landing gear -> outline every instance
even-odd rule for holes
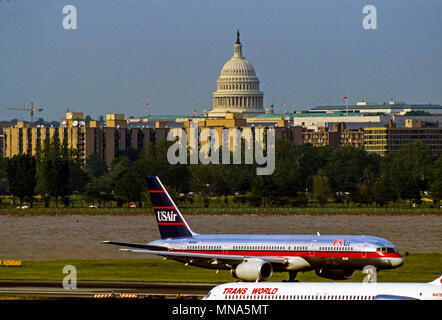
[[[289,273],[289,280],[287,281],[292,282],[298,282],[298,280],[295,280],[298,272],[296,271],[291,271],[287,272]]]

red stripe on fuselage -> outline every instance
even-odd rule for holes
[[[165,193],[165,191],[163,190],[149,190],[150,193]]]
[[[258,251],[236,250],[229,250],[225,251],[217,250],[172,250],[178,252],[193,253],[210,254],[233,255],[245,256],[270,257],[304,257],[327,258],[341,258],[345,257],[352,258],[403,258],[399,253],[387,253],[371,252],[351,251],[341,252],[319,251]]]
[[[175,207],[171,206],[154,206],[153,209],[176,209]]]

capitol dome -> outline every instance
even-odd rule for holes
[[[226,62],[221,71],[221,76],[235,76],[239,75],[248,76],[256,76],[255,70],[252,64],[247,60],[243,57],[239,58],[234,56],[227,62]]]
[[[237,39],[234,45],[234,54],[232,58],[224,64],[217,82],[217,89],[213,94],[213,110],[209,112],[209,116],[222,116],[227,112],[241,113],[247,116],[254,116],[264,112],[263,105],[263,94],[259,89],[259,80],[256,74],[253,66],[242,54],[242,45],[239,38],[239,30],[237,33]]]

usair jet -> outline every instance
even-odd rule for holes
[[[288,272],[290,281],[295,281],[297,273],[301,271],[315,271],[318,276],[336,280],[343,280],[352,278],[355,270],[360,270],[369,265],[374,267],[378,270],[397,268],[403,264],[404,259],[392,243],[380,237],[359,235],[296,235],[236,234],[198,234],[191,229],[158,177],[152,175],[146,179],[161,239],[147,243],[136,243],[116,241],[103,241],[103,243],[124,246],[120,251],[153,254],[179,261],[191,265],[219,270],[231,270],[232,276],[243,281],[265,281],[271,278],[273,272]]]

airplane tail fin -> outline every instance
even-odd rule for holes
[[[190,228],[179,210],[157,176],[149,176],[147,179],[147,183],[157,223],[160,233],[162,239],[169,238],[188,237],[192,237],[194,234]]]
[[[436,285],[442,285],[442,276],[441,276],[436,279],[430,282],[429,283],[429,284]]]

